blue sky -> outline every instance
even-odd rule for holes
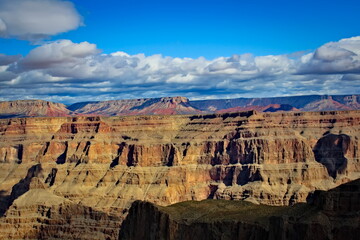
[[[85,23],[89,29],[83,28],[77,33],[69,33],[68,38],[75,37],[77,41],[88,41],[97,43],[100,48],[107,52],[122,50],[131,54],[141,53],[150,54],[160,54],[176,57],[195,57],[203,56],[210,59],[215,57],[246,53],[252,53],[256,55],[283,54],[306,50],[314,49],[329,41],[336,41],[342,38],[351,37],[359,33],[360,11],[359,1],[308,1],[277,1],[260,0],[248,1],[237,0],[147,1],[108,1],[100,7],[94,4],[95,0],[76,2],[85,19]]]
[[[152,97],[168,95],[182,95],[195,99],[208,98],[299,95],[304,94],[341,94],[358,92],[358,39],[352,37],[360,36],[360,2],[355,0],[313,1],[273,1],[257,0],[253,1],[211,0],[184,1],[88,0],[63,1],[59,0],[0,0],[0,85],[0,100],[23,98],[43,98],[56,101],[71,102],[89,98],[114,99],[137,97]],[[63,48],[79,51],[79,55],[63,54]],[[39,92],[25,91],[30,86],[39,84]],[[13,94],[7,93],[10,88],[14,90]],[[344,88],[338,90],[339,82]],[[340,39],[351,39],[344,42]]]
[[[190,57],[195,58],[203,56],[209,59],[222,56],[230,56],[234,54],[251,53],[256,55],[283,54],[315,49],[325,43],[358,35],[360,30],[360,2],[355,0],[313,1],[308,0],[298,1],[276,1],[258,0],[253,1],[225,0],[168,1],[110,0],[74,0],[75,7],[83,17],[84,26],[72,31],[55,36],[50,39],[70,39],[75,42],[87,41],[95,44],[106,53],[122,51],[132,54],[143,53],[147,55],[158,54],[175,57]],[[1,51],[6,54],[25,54],[34,47],[25,41],[1,39]]]

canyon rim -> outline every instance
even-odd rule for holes
[[[295,111],[270,113],[251,111],[213,114],[175,115],[118,116],[114,117],[90,116],[14,118],[0,120],[1,207],[0,236],[5,239],[31,238],[36,239],[56,238],[79,239],[117,239],[123,222],[133,202],[137,200],[148,201],[161,206],[165,206],[184,201],[209,199],[245,201],[255,204],[279,206],[290,206],[305,202],[316,190],[328,190],[360,177],[359,149],[360,111],[344,111],[300,112]]]

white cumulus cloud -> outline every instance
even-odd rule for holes
[[[72,3],[68,1],[54,0],[0,0],[0,36],[29,40],[35,40],[44,38],[48,36],[54,35],[72,30],[78,28],[82,23],[82,19]]]
[[[80,101],[182,95],[188,97],[198,99],[212,97],[222,98],[233,97],[262,97],[307,94],[346,94],[360,92],[360,36],[335,42],[330,42],[309,53],[281,55],[256,56],[249,54],[242,54],[208,60],[202,57],[196,59],[167,57],[160,55],[147,56],[143,54],[130,55],[123,52],[116,52],[109,54],[104,54],[93,44],[87,42],[75,43],[69,40],[62,40],[51,42],[35,48],[25,57],[0,55],[0,96],[9,99],[24,98],[24,94],[28,97],[62,101]]]
[[[85,61],[87,56],[92,56],[100,52],[97,48],[95,44],[91,44],[87,42],[82,42],[78,44],[74,43],[69,40],[59,40],[54,42],[45,44],[34,49],[30,51],[28,55],[19,61],[16,67],[18,71],[22,71],[35,69],[58,68],[65,68],[71,66],[75,66],[80,64]]]
[[[356,73],[360,73],[360,37],[352,37],[354,38],[343,39],[337,42],[331,42],[324,45],[320,47],[315,51],[304,56],[301,59],[302,64],[300,65],[298,70],[300,74],[333,74]]]

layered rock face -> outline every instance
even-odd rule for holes
[[[246,106],[242,106],[218,110],[217,109],[216,113],[225,113],[234,112],[245,111],[249,111],[253,110],[261,112],[274,112],[293,111],[299,111],[299,109],[295,108],[290,105],[286,104],[268,104],[270,105],[262,106],[250,105]],[[212,108],[211,105],[210,108]]]
[[[316,192],[308,204],[298,204],[291,207],[274,207],[262,205],[256,205],[252,203],[240,201],[206,200],[198,202],[192,201],[180,203],[166,207],[158,206],[148,202],[135,201],[130,209],[129,213],[122,226],[119,239],[143,240],[150,239],[192,239],[207,240],[212,239],[235,240],[260,239],[279,240],[296,239],[307,240],[330,239],[339,240],[346,239],[353,240],[358,239],[360,231],[360,179],[359,179],[326,192]]]
[[[360,111],[261,113],[250,111],[227,114],[159,116],[96,117],[84,117],[6,119],[0,120],[0,196],[2,217],[0,223],[8,227],[0,227],[0,236],[4,238],[25,238],[29,229],[33,229],[31,237],[45,233],[52,234],[55,225],[67,226],[57,219],[76,219],[79,227],[72,232],[71,228],[61,230],[69,238],[87,239],[85,235],[77,235],[79,228],[95,232],[94,221],[100,229],[104,238],[116,239],[119,225],[126,215],[133,200],[146,200],[159,205],[167,205],[187,200],[220,199],[246,200],[254,202],[273,205],[287,205],[305,201],[310,192],[330,189],[340,184],[360,177],[359,151]],[[42,196],[48,195],[55,199],[49,206],[41,199],[33,203],[28,196],[35,192]],[[41,216],[37,222],[25,220],[31,216]],[[11,231],[9,222],[19,224]],[[63,209],[77,209],[73,215]],[[14,236],[14,231],[22,234]]]
[[[16,101],[12,101],[0,102],[0,118],[23,117],[32,117],[36,116],[37,117],[46,116],[51,117],[70,116],[71,111],[67,109],[64,104],[40,100],[18,100]]]
[[[84,103],[77,103],[70,106],[69,105],[69,109],[73,110],[74,114],[91,115],[115,116],[134,115],[147,115],[160,114],[164,115],[185,114],[196,114],[202,112],[196,109],[191,106],[188,99],[184,97],[164,97],[162,98],[136,99],[107,101]]]
[[[14,186],[11,194],[8,198],[8,203],[10,206],[6,212],[6,215],[0,220],[0,238],[3,239],[96,239],[111,239],[118,234],[117,229],[119,226],[119,217],[110,215],[81,204],[72,202],[63,197],[58,196],[47,190],[41,179],[35,176],[41,175],[40,165],[36,165],[36,167],[29,170],[27,177]]]

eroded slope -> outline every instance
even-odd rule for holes
[[[83,117],[10,119],[0,120],[0,192],[1,210],[5,217],[1,218],[1,225],[10,221],[20,223],[15,230],[1,227],[0,236],[7,238],[14,238],[13,231],[26,233],[30,229],[34,229],[34,234],[42,231],[39,226],[53,226],[45,221],[40,220],[40,224],[34,224],[23,215],[24,208],[16,207],[17,201],[32,191],[31,179],[36,178],[52,196],[60,197],[70,206],[78,206],[80,215],[84,213],[83,224],[79,229],[90,229],[92,218],[86,215],[90,210],[98,212],[110,228],[104,237],[117,238],[116,230],[134,200],[145,200],[161,205],[166,205],[188,200],[219,199],[247,199],[251,202],[274,205],[287,205],[305,201],[309,193],[318,189],[326,190],[360,176],[359,153],[360,111],[327,112],[259,113],[251,111],[242,113],[182,116]],[[34,204],[29,200],[28,214],[42,215],[41,205]],[[50,211],[59,213],[61,204],[53,204]],[[65,236],[77,236],[75,232]],[[109,225],[107,221],[115,221]]]
[[[292,239],[306,240],[331,239],[337,240],[346,239],[357,239],[360,232],[360,180],[356,180],[326,192],[316,192],[308,204],[298,204],[288,207],[279,207],[255,204],[243,201],[210,200],[181,202],[167,207],[157,206],[148,202],[138,201],[134,202],[123,224],[120,234],[120,239],[144,240],[149,239],[202,239],[206,240],[213,239],[233,240],[248,239],[275,239],[279,240]]]

